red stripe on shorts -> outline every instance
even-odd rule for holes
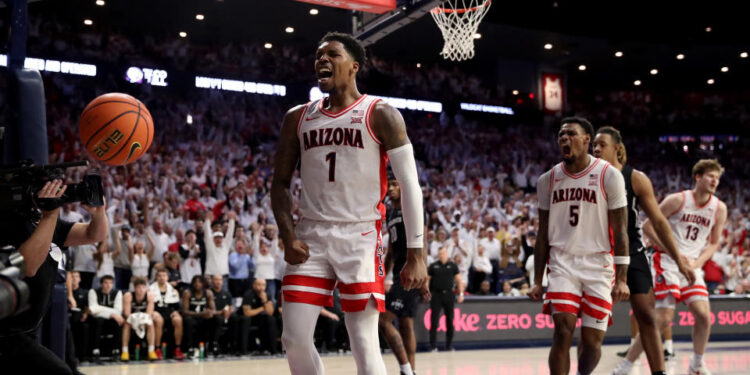
[[[578,316],[578,307],[572,305],[547,302],[543,306],[543,313],[550,315],[554,312],[559,312],[570,313]]]
[[[341,294],[351,294],[374,293],[379,293],[384,294],[384,282],[369,282],[346,284],[339,284],[338,288]]]
[[[657,293],[659,291],[670,290],[679,290],[679,286],[675,284],[666,284],[660,283],[662,284],[656,284],[654,288],[654,289]]]
[[[558,299],[566,300],[571,301],[578,303],[580,303],[582,297],[578,295],[570,293],[564,292],[547,292],[544,297],[545,300]]]
[[[341,299],[341,303],[342,311],[347,312],[356,312],[365,310],[366,306],[370,299],[369,297],[365,299],[349,300],[345,299]],[[377,298],[375,298],[375,303],[376,301],[378,311],[382,312],[385,311],[385,301]]]
[[[584,303],[582,304],[581,305],[581,311],[585,314],[590,316],[596,319],[601,320],[605,319],[609,314],[605,312],[595,309],[591,307],[588,304]]]
[[[607,301],[597,297],[586,294],[585,293],[583,299],[585,299],[592,304],[610,311],[612,310],[612,304]]]
[[[287,275],[283,277],[282,285],[296,285],[301,286],[312,287],[329,290],[333,290],[335,284],[335,280],[323,278],[300,275]]]
[[[287,290],[283,290],[283,294],[284,302],[304,303],[309,304],[320,306],[324,306],[333,307],[333,295],[325,295],[311,292],[301,291]]]
[[[707,297],[709,296],[709,294],[706,287],[701,285],[695,285],[687,287],[681,289],[681,293],[679,297],[679,301],[684,301],[692,296],[699,295]]]
[[[685,293],[680,295],[679,301],[683,301],[688,299],[689,298],[694,296],[697,295],[708,297],[710,295],[706,292],[702,291],[692,291],[694,292]]]

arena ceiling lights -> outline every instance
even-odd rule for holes
[[[87,76],[94,77],[97,73],[97,66],[95,65],[48,59],[47,60],[43,59],[27,57],[24,62],[24,68],[34,70],[57,73]],[[0,54],[0,66],[7,66],[7,55],[3,54]]]

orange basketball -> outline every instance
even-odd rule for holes
[[[137,160],[146,153],[150,146],[154,136],[153,120],[150,113],[143,103],[130,95],[119,93],[108,93],[97,97],[86,106],[79,121],[79,134],[83,146],[92,156],[102,162],[113,166],[129,164]]]

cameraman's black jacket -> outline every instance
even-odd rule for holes
[[[49,253],[50,249],[37,249],[31,251],[44,251],[48,253],[46,258],[33,277],[27,277],[23,280],[28,284],[30,292],[29,304],[30,308],[16,316],[10,317],[0,321],[0,336],[10,333],[30,332],[37,328],[48,309],[52,296],[52,292],[58,272],[58,262],[53,259]],[[26,223],[22,229],[8,230],[13,228],[3,228],[8,231],[6,239],[17,248],[30,237],[36,228],[36,223]],[[62,248],[74,223],[68,222],[58,218],[52,240],[52,247],[57,246]]]

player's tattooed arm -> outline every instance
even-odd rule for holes
[[[400,112],[396,109],[383,101],[379,101],[375,105],[372,111],[371,118],[371,123],[375,134],[378,139],[384,146],[386,151],[408,144],[410,141],[407,135],[405,122]]]
[[[285,260],[291,264],[303,263],[309,255],[306,250],[306,245],[297,242],[292,216],[293,204],[292,194],[290,188],[292,177],[300,159],[300,147],[297,135],[297,125],[305,106],[297,106],[287,112],[284,118],[274,160],[274,173],[271,188],[271,200],[272,210],[279,229],[279,235],[285,246]]]
[[[394,173],[401,187],[402,197],[402,208],[407,239],[408,254],[406,262],[400,276],[405,289],[421,288],[425,285],[427,278],[426,266],[423,261],[423,231],[424,226],[423,219],[422,193],[419,184],[417,170],[412,148],[406,132],[406,126],[403,118],[398,110],[383,102],[376,102],[371,115],[370,122],[376,137],[388,153]]]

